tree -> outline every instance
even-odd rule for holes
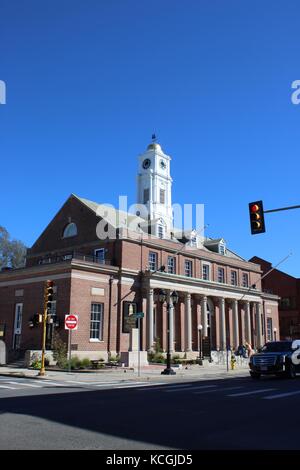
[[[6,229],[2,226],[0,226],[0,269],[4,267],[19,268],[25,266],[26,249],[25,245],[20,241],[15,239],[11,239],[10,235]]]

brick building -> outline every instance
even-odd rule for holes
[[[112,209],[72,194],[27,253],[26,268],[0,272],[0,322],[8,354],[41,348],[41,328],[33,325],[33,316],[43,310],[43,292],[45,280],[52,279],[55,284],[55,297],[50,311],[59,320],[47,325],[47,346],[51,348],[54,329],[66,340],[63,324],[64,314],[75,313],[79,315],[79,328],[72,334],[72,348],[78,356],[106,359],[108,355],[128,351],[130,338],[130,312],[143,311],[145,316],[141,321],[141,350],[152,350],[158,338],[163,350],[167,350],[167,311],[169,316],[171,352],[197,357],[199,349],[199,332],[197,328],[201,323],[205,354],[217,360],[229,345],[235,348],[246,341],[258,347],[266,340],[266,326],[270,319],[278,331],[278,296],[261,291],[261,269],[259,265],[245,260],[230,250],[222,238],[214,240],[206,238],[195,230],[181,235],[173,226],[171,199],[170,157],[163,152],[159,144],[152,142],[139,160],[138,188],[136,215]],[[158,299],[162,289],[168,297],[169,307]],[[171,304],[170,295],[174,290],[180,298],[175,306]]]
[[[280,336],[281,339],[293,338],[292,339],[300,338],[300,279],[292,276],[277,269],[273,269],[271,273],[262,280],[262,287],[264,291],[278,295],[280,297],[279,306],[279,314]],[[265,260],[258,257],[254,257],[249,261],[260,265],[264,274],[272,269],[272,264]]]

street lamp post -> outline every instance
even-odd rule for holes
[[[277,329],[276,327],[273,328],[274,336],[275,341],[276,341],[276,337]]]
[[[198,329],[199,337],[199,365],[203,365],[202,348],[202,331],[203,327],[200,323],[197,328]]]
[[[170,300],[167,304],[167,367],[160,373],[163,375],[176,375],[176,373],[171,367],[171,355],[170,348],[171,350],[170,337],[170,311],[174,304],[175,305],[178,301],[179,296],[175,290],[170,296]],[[161,290],[160,289],[159,296],[159,300],[162,304],[167,300],[167,296],[165,291]]]

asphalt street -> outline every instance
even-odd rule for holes
[[[88,381],[74,380],[57,381],[46,379],[41,381],[27,378],[0,377],[0,449],[103,449],[107,450],[176,449],[189,450],[208,449],[264,449],[268,450],[299,449],[300,389],[300,377],[294,380],[281,379],[270,377],[255,381],[249,377],[233,377],[226,380],[209,380],[177,382],[154,380],[150,382],[114,378],[110,381],[101,381],[100,377],[92,378]]]

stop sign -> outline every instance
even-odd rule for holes
[[[78,326],[78,315],[75,315],[71,314],[69,315],[65,315],[65,329],[72,330],[77,330]]]

